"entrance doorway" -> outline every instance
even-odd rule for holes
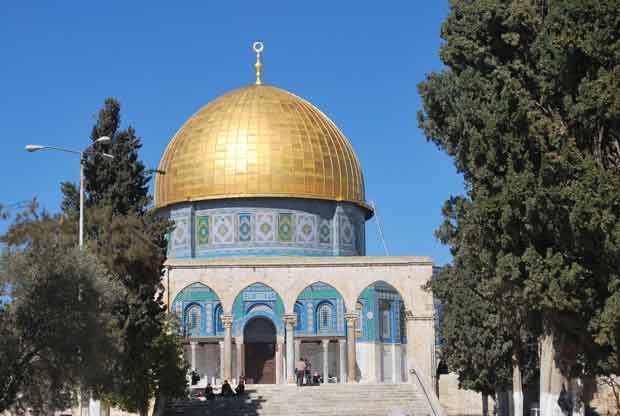
[[[244,329],[245,363],[245,375],[248,383],[263,384],[275,384],[276,380],[275,358],[276,340],[276,328],[270,319],[262,317],[257,317],[248,322]]]

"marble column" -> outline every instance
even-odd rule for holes
[[[294,342],[294,355],[296,359],[300,359],[301,357],[301,351],[300,353],[301,347],[301,340],[297,339]]]
[[[328,383],[329,373],[329,346],[330,340],[328,339],[323,339],[321,340],[323,352],[323,383],[326,384]]]
[[[284,377],[283,359],[284,353],[284,341],[283,337],[277,337],[276,348],[275,358],[276,362],[276,384],[284,384],[286,377]]]
[[[191,355],[191,368],[192,370],[196,370],[196,350],[198,343],[199,342],[194,341],[190,341]]]
[[[235,341],[236,351],[236,360],[237,366],[236,370],[237,370],[235,375],[238,380],[246,374],[244,372],[245,368],[245,363],[244,350],[243,337],[236,337]]]
[[[295,368],[294,331],[297,319],[296,314],[285,314],[284,318],[286,333],[286,377],[287,383],[291,384],[295,384]]]
[[[398,384],[397,373],[397,364],[396,366],[397,360],[397,354],[396,352],[397,348],[397,344],[393,343],[391,346],[391,357],[392,377],[392,383],[396,384],[397,382]]]
[[[339,382],[341,383],[345,383],[346,377],[346,339],[340,339],[338,340],[339,348]]]
[[[358,313],[346,313],[345,317],[347,325],[347,375],[348,383],[357,383],[356,358],[356,343],[355,336],[356,338],[355,330],[358,317]]]
[[[230,382],[232,378],[232,327],[233,319],[232,315],[223,315],[222,320],[224,327],[224,363],[223,376],[224,380],[228,380]]]
[[[219,367],[220,371],[218,377],[222,380],[219,382],[222,382],[224,378],[224,341],[219,341],[220,352],[219,357]]]

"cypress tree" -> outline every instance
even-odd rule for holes
[[[98,115],[90,137],[93,142],[104,135],[111,138],[111,143],[94,143],[92,147],[93,153],[87,153],[84,162],[85,185],[86,225],[90,246],[121,281],[127,292],[124,306],[117,310],[118,325],[123,331],[122,352],[116,362],[115,388],[107,394],[107,400],[126,410],[146,414],[150,399],[155,395],[177,397],[185,392],[185,367],[171,346],[179,343],[167,328],[165,309],[162,298],[161,272],[165,258],[166,241],[165,236],[171,224],[148,210],[152,200],[148,192],[148,186],[151,176],[139,158],[139,151],[143,144],[132,127],[121,129],[120,102],[108,97]],[[77,190],[70,184],[62,184],[62,190],[65,196],[62,207],[67,215],[75,216]],[[99,152],[111,153],[115,158],[111,160],[102,157]],[[167,368],[166,380],[162,377],[161,368]]]
[[[477,279],[484,296],[494,302],[506,327],[512,330],[517,362],[522,349],[518,347],[521,332],[541,337],[541,414],[549,416],[557,404],[562,388],[574,393],[572,378],[618,372],[618,338],[605,335],[617,330],[620,319],[617,296],[620,280],[620,91],[620,8],[619,0],[513,1],[488,0],[452,2],[441,32],[445,41],[439,54],[447,69],[430,75],[418,86],[425,105],[418,122],[428,139],[453,158],[458,171],[464,175],[467,193],[462,215],[445,225],[458,230],[448,242],[454,254],[454,274]]]

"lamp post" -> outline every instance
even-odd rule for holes
[[[84,155],[90,153],[99,154],[108,159],[113,159],[115,156],[102,152],[96,152],[92,150],[89,150],[93,143],[108,143],[112,140],[106,136],[102,136],[96,140],[83,151],[78,151],[55,146],[27,144],[24,149],[29,152],[33,152],[46,149],[59,151],[76,154],[80,157],[80,191],[79,236],[79,247],[82,251],[84,238],[84,164],[85,160]]]

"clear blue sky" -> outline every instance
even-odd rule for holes
[[[449,252],[433,236],[441,220],[440,209],[445,198],[463,192],[463,179],[456,173],[451,159],[428,143],[417,126],[416,113],[421,106],[416,86],[428,72],[442,69],[438,56],[440,25],[447,12],[447,1],[311,1],[148,1],[36,1],[23,0],[4,3],[0,15],[0,136],[2,147],[0,154],[0,203],[10,204],[36,196],[47,209],[57,212],[60,200],[59,181],[78,179],[78,160],[70,155],[54,152],[25,153],[24,146],[29,143],[52,144],[79,149],[87,145],[92,122],[105,97],[114,96],[122,102],[124,123],[135,126],[144,143],[142,157],[148,167],[156,167],[167,143],[185,120],[206,103],[234,88],[253,82],[254,57],[249,47],[254,40],[264,40],[264,81],[306,98],[331,117],[350,140],[362,164],[366,181],[367,199],[376,201],[391,255],[431,255],[439,265],[450,260]],[[374,218],[367,225],[367,245],[370,256],[384,254]]]

